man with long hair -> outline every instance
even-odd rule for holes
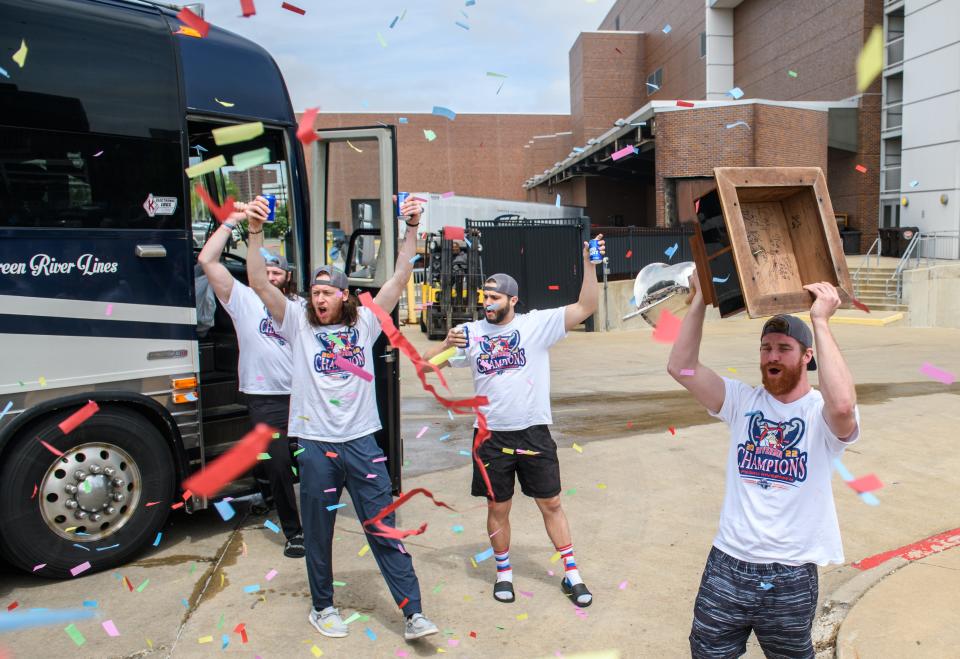
[[[285,298],[269,281],[260,249],[264,214],[249,219],[250,251],[247,264],[250,283],[274,317],[280,335],[293,344],[293,392],[290,411],[290,433],[303,447],[299,459],[308,574],[313,606],[307,619],[323,636],[344,637],[349,632],[333,602],[332,543],[341,492],[345,486],[361,521],[373,518],[392,502],[390,479],[374,433],[381,429],[373,377],[375,355],[372,348],[382,329],[374,314],[350,294],[348,278],[343,272],[327,264],[315,268],[309,281],[309,298],[305,305]],[[420,588],[409,553],[395,540],[366,533],[367,541],[397,606],[404,612],[404,639],[413,640],[439,631],[422,613]],[[393,274],[376,295],[374,302],[388,313],[395,308],[412,272],[421,207],[419,201],[408,199],[401,207],[407,228]],[[394,526],[394,513],[382,520],[388,526]]]
[[[561,590],[575,606],[586,607],[592,603],[592,595],[583,581],[574,554],[569,524],[560,500],[561,484],[557,447],[549,431],[551,422],[549,348],[597,310],[599,289],[595,264],[590,261],[587,242],[583,244],[584,274],[578,301],[564,307],[519,314],[515,311],[519,293],[518,282],[508,274],[500,273],[488,277],[483,285],[484,319],[451,329],[442,345],[427,351],[424,356],[428,359],[451,347],[463,348],[446,365],[471,368],[476,394],[488,397],[489,404],[481,408],[486,416],[492,436],[479,447],[478,456],[485,464],[493,494],[492,500],[479,467],[475,462],[471,494],[488,498],[487,528],[497,569],[492,596],[501,603],[515,602],[513,572],[509,557],[511,534],[510,514],[515,485],[518,479],[523,494],[534,499],[541,513],[548,536],[564,562],[565,574],[561,581]],[[600,252],[606,251],[602,235],[598,235]]]
[[[814,658],[811,628],[817,605],[818,581],[817,565],[843,564],[842,545],[831,485],[833,461],[859,437],[859,416],[853,379],[828,324],[841,301],[834,285],[824,282],[803,286],[814,297],[810,312],[813,333],[801,319],[788,315],[776,315],[763,324],[760,339],[761,386],[752,387],[740,381],[719,376],[698,360],[706,307],[694,273],[689,282],[696,291],[669,358],[668,371],[711,415],[723,420],[731,427],[726,470],[726,490],[718,529],[702,576],[689,640],[694,658],[735,657],[744,654],[748,637],[753,630],[766,656]],[[810,387],[807,372],[819,370],[819,391]]]
[[[268,510],[275,503],[285,539],[284,556],[301,559],[305,554],[304,539],[294,488],[293,460],[287,435],[292,372],[293,353],[289,342],[277,334],[273,317],[256,293],[247,286],[236,280],[219,259],[238,222],[258,215],[262,210],[258,205],[238,203],[234,213],[214,230],[199,254],[198,260],[221,304],[233,321],[238,343],[238,374],[240,391],[244,394],[252,424],[265,423],[277,429],[279,433],[268,446],[269,460],[259,460],[254,468],[254,476]],[[284,256],[268,252],[267,278],[269,284],[285,300],[297,300],[295,280]]]

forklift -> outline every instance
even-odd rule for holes
[[[480,237],[478,229],[466,229],[462,240],[455,240],[450,231],[450,226],[427,235],[425,242],[425,272],[422,287],[422,307],[420,311],[420,327],[430,340],[439,340],[445,337],[450,328],[462,323],[473,321],[483,317],[482,293],[483,274]]]

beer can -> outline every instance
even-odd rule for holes
[[[603,256],[601,253],[599,246],[599,240],[595,239],[591,239],[588,244],[589,259],[591,263],[601,263],[603,260]]]
[[[276,200],[276,196],[271,194],[263,194],[263,198],[267,200],[269,207],[269,211],[266,222],[269,223],[273,223],[275,220]]]
[[[404,217],[403,213],[399,210],[404,202],[410,196],[410,192],[397,192],[397,217]]]

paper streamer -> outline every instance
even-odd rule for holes
[[[86,421],[95,414],[99,410],[99,406],[94,401],[88,401],[88,403],[59,424],[60,430],[66,435],[73,431],[77,427]]]
[[[452,511],[458,512],[449,505],[435,498],[432,492],[424,488],[417,488],[405,493],[389,505],[385,507],[374,517],[363,522],[364,529],[372,535],[398,540],[414,535],[419,535],[425,532],[428,526],[425,521],[419,528],[406,530],[386,526],[382,521],[385,517],[410,500],[415,495],[422,494],[432,500],[435,506],[444,507]],[[371,530],[371,526],[376,530]]]
[[[297,137],[300,142],[305,146],[319,139],[314,127],[315,120],[320,108],[308,108],[302,114],[298,124]]]
[[[362,368],[345,359],[341,356],[337,355],[334,361],[335,365],[339,367],[342,371],[347,371],[369,382],[373,380],[374,376],[370,373]]]
[[[213,497],[226,485],[248,470],[256,463],[258,454],[266,450],[276,429],[261,423],[241,439],[238,443],[199,472],[191,476],[183,483],[183,487],[200,496]]]
[[[259,121],[234,125],[213,129],[211,133],[214,139],[216,145],[221,146],[247,141],[255,138],[263,134],[264,130],[263,123]]]
[[[187,8],[183,8],[177,15],[178,19],[189,27],[197,31],[201,37],[206,37],[209,32],[210,26],[205,20]]]

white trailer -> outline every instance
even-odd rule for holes
[[[426,208],[419,231],[429,233],[446,226],[464,227],[466,218],[474,220],[492,220],[501,215],[517,215],[522,218],[534,219],[553,218],[574,218],[583,216],[584,209],[580,207],[497,199],[455,195],[447,196],[442,194],[425,192],[415,192],[411,195],[427,200]]]

